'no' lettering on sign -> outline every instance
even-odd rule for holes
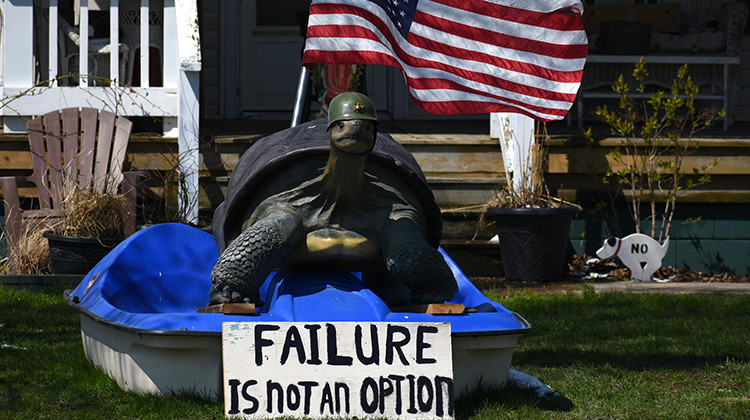
[[[273,418],[281,416],[323,418],[339,417],[452,418],[454,414],[450,323],[362,323],[348,322],[314,323],[295,322],[270,324],[243,322],[223,324],[223,354],[225,413],[228,417]]]

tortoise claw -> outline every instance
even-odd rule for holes
[[[210,297],[208,305],[213,305],[227,303],[253,303],[258,306],[262,306],[263,302],[260,298],[259,294],[256,291],[255,296],[246,296],[239,292],[230,288],[229,286],[224,286],[220,289],[214,285],[211,288],[210,293]]]

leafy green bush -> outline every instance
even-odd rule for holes
[[[683,158],[699,147],[694,137],[699,131],[709,128],[718,117],[724,118],[727,112],[696,108],[696,100],[699,90],[688,74],[687,65],[683,65],[678,71],[668,92],[664,90],[647,91],[648,72],[642,58],[634,67],[632,75],[636,83],[634,93],[621,74],[611,89],[620,96],[617,109],[611,110],[605,105],[597,107],[594,113],[609,126],[612,135],[620,136],[620,144],[610,152],[609,167],[603,182],[615,185],[628,195],[630,213],[638,233],[642,233],[641,220],[651,220],[650,235],[661,242],[669,234],[678,196],[682,191],[710,182],[709,169],[718,164],[718,159],[705,165],[687,170],[683,167]],[[583,134],[589,141],[593,141],[590,127]],[[648,204],[649,214],[643,214],[644,203]]]

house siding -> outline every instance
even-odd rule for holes
[[[678,205],[670,236],[670,245],[661,265],[701,271],[707,273],[729,273],[746,276],[750,274],[750,267],[747,262],[748,251],[750,247],[749,227],[750,223],[746,218],[747,205],[740,203],[724,203],[720,205],[707,203],[682,203]],[[580,213],[572,223],[569,239],[572,246],[570,251],[579,254],[595,255],[596,251],[609,236],[623,237],[634,231],[633,223],[629,216],[626,204],[622,203],[617,206],[617,218],[610,212],[606,218],[602,212],[587,211]],[[643,221],[644,229],[650,229],[648,222]]]
[[[201,82],[201,113],[203,118],[224,118],[223,111],[221,89],[222,82],[220,76],[221,51],[220,14],[221,2],[209,0],[201,0],[199,4],[199,14],[202,57],[203,55]]]
[[[742,47],[740,55],[740,66],[739,89],[736,99],[735,116],[735,121],[750,121],[750,35],[744,35],[742,43]]]

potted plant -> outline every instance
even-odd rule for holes
[[[90,188],[83,188],[75,185],[65,190],[60,219],[51,224],[51,228],[43,233],[49,243],[49,269],[55,274],[86,274],[115,246],[125,238],[124,228],[130,211],[129,201],[122,195],[109,191],[97,192]]]
[[[612,87],[613,91],[619,95],[618,107],[612,111],[605,106],[596,107],[595,113],[609,126],[611,133],[619,137],[619,144],[609,152],[610,160],[604,182],[615,185],[627,198],[629,212],[634,224],[636,233],[630,237],[639,239],[641,246],[630,249],[617,248],[619,252],[604,252],[607,242],[599,253],[601,257],[620,256],[622,261],[640,259],[626,258],[621,253],[632,252],[644,253],[648,246],[655,248],[661,244],[660,256],[666,253],[678,196],[686,190],[710,182],[709,169],[718,164],[718,158],[705,164],[686,170],[683,166],[683,158],[697,148],[699,144],[692,139],[696,133],[711,126],[717,117],[725,117],[725,111],[698,110],[695,102],[699,91],[688,74],[687,65],[681,67],[674,78],[669,91],[659,90],[647,93],[646,84],[649,75],[642,58],[634,67],[632,75],[636,84],[634,94],[621,75]],[[635,264],[631,269],[634,277],[647,282],[658,266],[652,266],[647,271]],[[584,134],[590,142],[594,142],[590,127]],[[650,225],[650,229],[645,230],[643,224]]]
[[[550,196],[544,182],[543,173],[549,139],[545,123],[537,123],[533,131],[529,128],[530,118],[512,128],[509,119],[501,119],[501,138],[507,183],[487,205],[486,213],[494,218],[506,278],[513,281],[544,282],[558,280],[564,267],[571,221],[580,210],[579,206]],[[517,126],[525,124],[526,130]],[[524,130],[526,135],[518,133]]]

